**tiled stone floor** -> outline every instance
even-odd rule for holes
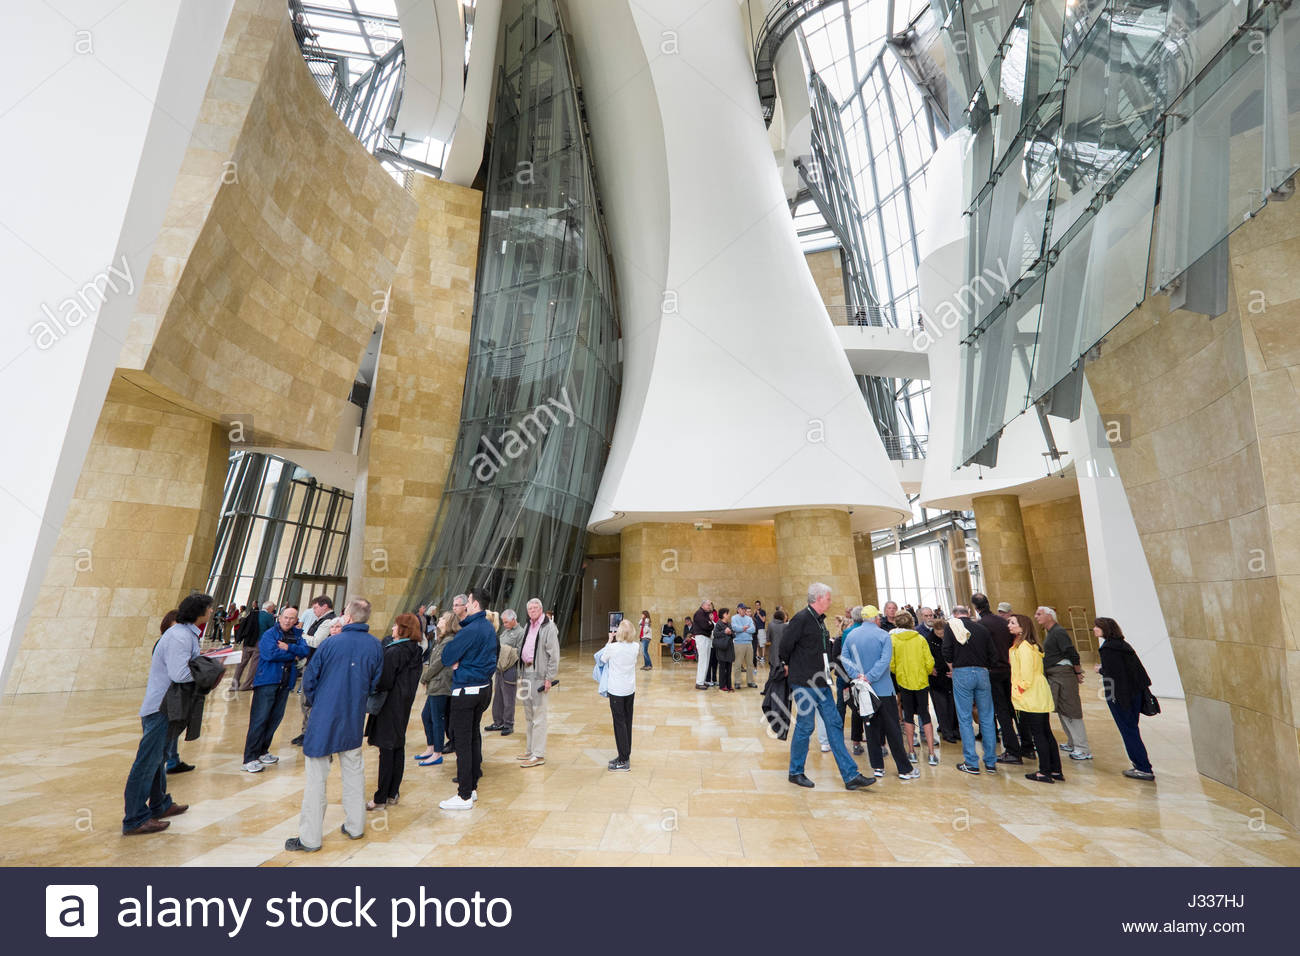
[[[971,778],[953,770],[960,749],[945,746],[940,767],[923,766],[921,779],[904,783],[891,774],[864,793],[843,790],[830,755],[812,751],[808,771],[819,786],[803,791],[786,782],[787,745],[765,736],[756,689],[728,695],[693,690],[694,666],[667,661],[639,676],[631,774],[609,774],[604,765],[613,756],[610,711],[589,680],[589,650],[567,650],[552,705],[547,765],[522,771],[513,758],[522,748],[522,735],[485,734],[485,773],[475,811],[441,812],[436,803],[452,793],[453,759],[436,768],[408,767],[399,806],[370,816],[366,839],[352,842],[339,834],[338,777],[332,778],[324,850],[309,856],[282,852],[284,838],[296,834],[303,775],[300,751],[289,745],[301,722],[295,697],[275,742],[281,763],[254,777],[238,769],[251,695],[210,703],[201,740],[182,744],[181,755],[199,769],[170,780],[173,797],[192,806],[162,835],[125,839],[120,834],[122,786],[138,740],[139,691],[30,695],[0,699],[0,865],[891,865],[1300,865],[1300,835],[1277,815],[1194,770],[1185,709],[1180,701],[1165,701],[1163,715],[1142,725],[1159,778],[1155,785],[1127,780],[1121,740],[1102,703],[1090,699],[1085,713],[1096,760],[1080,765],[1065,761],[1066,784],[1034,785],[1017,772]],[[408,755],[421,750],[420,697],[410,725]],[[367,784],[372,789],[378,759],[367,749]]]

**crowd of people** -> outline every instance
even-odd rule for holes
[[[142,736],[125,787],[124,835],[159,833],[189,807],[171,800],[166,775],[194,768],[179,761],[178,738],[195,739],[201,728],[204,697],[220,682],[225,668],[199,653],[202,634],[221,641],[215,618],[244,650],[231,684],[252,692],[241,770],[253,775],[279,763],[272,744],[301,674],[302,731],[291,743],[302,746],[306,775],[298,835],[285,842],[288,851],[320,850],[330,768],[337,755],[342,779],[343,835],[356,840],[365,834],[365,813],[398,804],[406,765],[407,728],[422,684],[426,691],[421,716],[427,747],[413,758],[423,768],[454,754],[456,792],[438,804],[445,811],[473,810],[483,772],[482,732],[514,734],[517,705],[523,706],[524,741],[517,763],[522,770],[545,765],[549,693],[559,680],[560,637],[552,614],[534,597],[522,622],[513,608],[495,613],[485,590],[472,587],[439,616],[425,607],[398,616],[382,640],[369,630],[371,604],[356,596],[337,614],[329,596],[316,596],[300,619],[297,606],[215,609],[211,596],[192,594],[164,619],[141,707]],[[822,751],[832,753],[846,789],[863,790],[884,776],[887,756],[903,781],[917,779],[923,762],[938,767],[942,743],[961,744],[960,773],[979,775],[1037,759],[1025,778],[1045,785],[1064,781],[1061,754],[1079,762],[1092,760],[1079,693],[1085,675],[1075,644],[1050,607],[1038,607],[1032,617],[977,593],[948,617],[932,608],[854,606],[827,622],[833,596],[829,586],[813,583],[804,607],[789,616],[779,605],[769,619],[760,602],[718,608],[708,599],[686,617],[680,635],[670,618],[659,631],[662,642],[696,657],[696,689],[728,693],[759,687],[759,665],[767,668],[761,705],[777,738],[790,740],[788,779],[800,787],[815,787],[805,771],[811,737],[816,731]],[[1148,782],[1155,776],[1138,728],[1140,717],[1158,712],[1149,677],[1116,621],[1101,616],[1094,623],[1106,699],[1133,766],[1123,775]],[[636,624],[624,618],[595,657],[593,677],[610,704],[615,753],[608,771],[630,771],[637,670],[651,669],[652,618],[647,610]],[[364,742],[378,750],[377,787],[366,799]],[[1049,719],[1056,712],[1065,741],[1058,744]],[[854,758],[866,752],[871,774],[861,773]],[[490,705],[492,723],[481,726]]]

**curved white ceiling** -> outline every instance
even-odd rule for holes
[[[432,139],[449,142],[455,130],[465,91],[465,30],[462,4],[457,0],[399,0],[397,7],[405,52],[406,78],[393,134],[416,140]]]

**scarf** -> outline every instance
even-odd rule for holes
[[[948,627],[952,632],[955,639],[959,644],[964,645],[968,642],[970,635],[963,622],[963,619],[955,617],[948,622]]]

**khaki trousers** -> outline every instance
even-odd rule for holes
[[[535,757],[544,757],[547,738],[547,709],[549,692],[543,692],[543,679],[533,668],[523,670],[521,677],[521,697],[523,704],[526,739],[526,752]]]
[[[331,757],[305,757],[305,782],[299,827],[299,839],[305,847],[321,847],[323,823],[327,805],[326,793]],[[345,813],[344,825],[348,833],[354,837],[364,835],[366,814],[364,789],[365,781],[363,750],[358,748],[354,750],[338,753],[342,776],[342,802]]]
[[[733,668],[733,686],[742,686],[742,673],[747,673],[747,683],[757,683],[757,675],[754,663],[754,649],[752,644],[738,643],[734,645],[736,658]]]

